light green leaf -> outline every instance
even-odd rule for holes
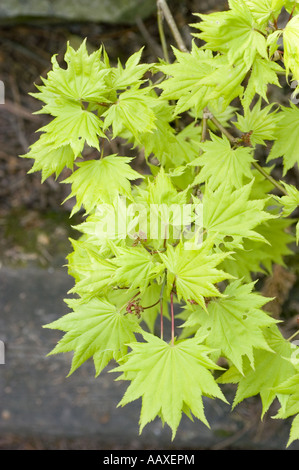
[[[212,191],[207,184],[202,202],[203,206],[203,225],[209,235],[214,235],[216,244],[224,243],[228,249],[242,248],[243,244],[245,238],[262,242],[266,242],[265,238],[254,229],[260,224],[274,217],[274,216],[263,210],[267,200],[251,200],[249,199],[252,188],[252,182],[240,188],[235,190],[225,182],[214,191]]]
[[[244,177],[251,179],[253,178],[251,171],[251,164],[254,160],[252,153],[252,149],[243,147],[232,149],[229,141],[226,136],[218,137],[210,132],[211,141],[200,144],[203,154],[191,163],[193,165],[201,167],[198,176],[194,179],[194,184],[200,184],[208,181],[209,187],[214,190],[225,181],[233,188],[241,188],[244,182]]]
[[[273,104],[271,104],[261,109],[261,99],[259,99],[252,109],[245,107],[244,116],[237,114],[237,121],[234,125],[244,133],[250,133],[250,141],[253,146],[257,144],[266,146],[265,140],[274,140],[276,136],[276,127],[283,117],[282,113],[278,113],[278,108],[272,112]]]
[[[222,253],[214,253],[212,249],[213,245],[213,239],[208,239],[199,246],[197,250],[189,250],[184,248],[184,244],[180,242],[175,249],[169,244],[166,254],[159,254],[167,270],[167,283],[169,293],[175,285],[178,301],[183,298],[186,303],[191,300],[195,301],[205,309],[206,309],[204,297],[218,297],[222,295],[215,284],[231,277],[232,276],[216,268],[228,254]]]
[[[163,422],[167,423],[172,430],[172,438],[174,438],[184,410],[190,417],[191,413],[209,427],[204,412],[202,397],[206,395],[213,398],[219,398],[226,401],[220,389],[217,385],[209,369],[221,369],[209,359],[208,355],[211,351],[208,347],[201,345],[197,339],[191,339],[176,343],[173,346],[150,334],[143,333],[146,343],[134,343],[129,346],[133,349],[128,355],[123,364],[113,370],[113,372],[124,372],[117,380],[127,379],[126,374],[134,373],[132,381],[118,406],[123,406],[142,397],[142,405],[140,419],[140,434],[146,424],[154,420],[156,416],[160,416]]]
[[[276,139],[268,157],[268,162],[279,157],[283,157],[283,175],[299,161],[298,147],[299,131],[299,109],[294,103],[290,102],[290,107],[286,107],[282,106],[282,120],[277,124],[276,133]]]
[[[254,367],[254,349],[261,349],[271,351],[263,332],[265,328],[271,325],[275,322],[268,314],[262,311],[261,307],[271,299],[262,296],[258,293],[252,292],[255,283],[245,284],[241,284],[241,280],[236,280],[228,285],[223,293],[224,297],[213,300],[207,306],[208,314],[199,307],[190,307],[188,320],[182,325],[183,328],[188,327],[200,328],[197,334],[206,336],[205,344],[212,348],[219,350],[221,355],[223,355],[243,374],[243,355],[247,356],[253,369]]]
[[[266,413],[276,396],[275,388],[288,378],[294,375],[295,369],[288,359],[292,356],[292,348],[290,343],[284,339],[276,325],[274,325],[264,331],[265,338],[273,352],[259,349],[254,352],[254,363],[256,367],[252,368],[248,360],[244,360],[243,370],[245,375],[239,375],[239,384],[233,404],[233,408],[244,399],[260,394],[263,407],[262,416]],[[228,375],[226,372],[218,379],[218,383],[225,383],[230,380],[231,371]],[[232,370],[236,369],[233,365]]]
[[[265,38],[258,30],[255,26],[254,19],[251,12],[244,0],[229,0],[230,11],[219,12],[208,14],[198,14],[202,21],[194,26],[203,32],[193,35],[206,42],[205,48],[215,51],[228,54],[229,63],[233,64],[237,59],[242,59],[248,67],[251,67],[257,55],[262,57],[267,58],[266,42]]]
[[[153,109],[156,103],[156,99],[150,95],[148,89],[136,89],[132,88],[119,94],[118,100],[102,115],[105,117],[103,129],[106,129],[112,126],[113,133],[113,137],[121,135],[124,129],[129,130],[134,137],[139,141],[139,134],[147,132],[152,132],[155,128],[155,115]]]
[[[299,80],[299,64],[298,60],[299,54],[299,16],[297,14],[288,22],[284,30],[283,36],[284,54],[284,63],[286,71],[286,76],[288,79],[288,74],[291,72],[295,80]],[[299,87],[297,87],[297,93],[299,92]]]
[[[51,352],[53,354],[74,351],[74,354],[69,375],[71,374],[86,361],[93,356],[96,369],[96,374],[99,374],[112,358],[116,359],[123,355],[127,352],[126,344],[130,343],[136,339],[134,333],[139,331],[140,329],[136,316],[125,315],[105,299],[95,298],[85,303],[81,301],[68,301],[69,306],[73,309],[73,312],[67,314],[52,323],[45,325],[46,328],[62,330],[66,333]]]
[[[97,160],[92,160],[78,163],[78,168],[71,176],[64,180],[65,184],[72,183],[72,192],[66,199],[76,196],[76,203],[72,210],[72,215],[81,209],[82,204],[87,213],[91,212],[96,206],[102,202],[107,203],[112,203],[115,198],[120,194],[131,199],[131,185],[130,181],[135,180],[139,178],[143,178],[143,176],[131,168],[129,164],[132,159],[128,157],[124,157],[113,155]]]

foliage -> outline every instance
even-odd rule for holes
[[[299,439],[298,376],[297,347],[284,337],[279,324],[263,307],[270,301],[259,292],[257,280],[266,273],[271,273],[274,264],[285,265],[285,257],[293,253],[294,241],[299,240],[299,224],[294,217],[299,203],[299,193],[294,185],[273,178],[273,169],[283,167],[282,178],[298,163],[299,109],[292,101],[285,105],[274,102],[270,91],[299,78],[299,2],[284,0],[230,0],[228,11],[197,15],[190,52],[173,47],[174,61],[169,63],[162,59],[152,64],[141,64],[142,50],[136,52],[123,64],[111,65],[105,49],[89,53],[86,39],[76,51],[68,44],[65,56],[66,68],[61,67],[54,55],[51,70],[34,96],[43,102],[40,112],[52,116],[50,122],[38,131],[42,133],[24,157],[33,159],[32,171],[42,171],[42,181],[52,175],[58,178],[65,167],[71,173],[63,182],[71,185],[69,197],[76,199],[71,215],[79,211],[84,214],[83,222],[76,227],[80,234],[79,240],[73,240],[73,250],[68,257],[69,274],[74,277],[73,297],[65,300],[72,311],[45,327],[62,330],[64,335],[51,354],[74,351],[71,374],[88,359],[93,358],[97,376],[112,360],[119,378],[130,382],[120,406],[142,397],[140,431],[157,416],[171,427],[174,438],[183,413],[208,425],[204,412],[204,397],[226,400],[220,387],[223,383],[237,384],[233,407],[249,396],[260,395],[264,414],[276,397],[281,405],[277,418],[295,416],[289,442]],[[131,145],[136,154],[143,155],[147,169],[142,175],[132,158],[103,151],[114,138]],[[291,16],[283,29],[278,28],[277,21],[284,6]],[[261,148],[268,152],[266,164],[259,156]],[[163,326],[170,320],[171,335]]]

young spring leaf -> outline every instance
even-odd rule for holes
[[[86,361],[93,356],[97,376],[112,358],[117,359],[127,353],[127,344],[135,340],[135,333],[140,330],[139,324],[135,315],[126,315],[109,302],[104,298],[94,298],[85,303],[80,300],[70,300],[66,303],[74,310],[59,319],[49,324],[45,325],[46,328],[62,330],[66,333],[49,354],[53,354],[74,351],[74,354],[69,375],[71,374]]]
[[[238,388],[234,399],[233,408],[246,398],[260,394],[263,407],[262,415],[264,415],[274,400],[277,394],[275,388],[288,378],[293,376],[295,372],[295,368],[289,360],[293,351],[291,344],[285,340],[276,325],[272,325],[272,327],[265,329],[264,334],[268,344],[273,352],[259,349],[254,352],[254,368],[252,368],[248,360],[244,360],[243,371],[243,375],[240,373],[235,374],[236,369],[234,365],[218,379],[218,383],[226,383],[231,381],[231,376],[234,375],[234,381],[238,382]]]
[[[71,215],[78,212],[82,205],[87,213],[91,212],[96,206],[102,202],[107,203],[112,203],[116,196],[121,195],[131,198],[131,186],[130,181],[144,177],[131,168],[129,164],[133,158],[111,155],[99,160],[92,160],[78,163],[78,169],[63,182],[67,184],[71,182],[72,186],[71,194],[65,199],[67,200],[74,196],[76,197],[76,203],[73,208]]]
[[[202,202],[203,206],[203,225],[210,235],[216,236],[215,243],[224,243],[228,249],[242,248],[244,238],[262,242],[266,242],[265,238],[254,229],[261,223],[274,217],[272,214],[263,210],[267,200],[250,200],[249,198],[253,182],[235,190],[227,184],[223,176],[225,182],[214,191],[212,191],[207,184]]]
[[[283,116],[282,113],[278,113],[278,108],[272,112],[273,104],[271,104],[261,109],[261,99],[259,99],[252,109],[244,107],[244,116],[237,114],[237,121],[234,125],[244,133],[250,133],[250,143],[254,146],[258,144],[266,146],[265,140],[275,140],[276,134],[276,129]]]
[[[294,103],[290,102],[290,107],[286,107],[282,106],[282,120],[277,124],[276,133],[276,139],[268,157],[267,161],[271,161],[279,157],[283,157],[283,175],[299,161],[297,144],[299,136],[299,109]]]
[[[190,306],[186,313],[190,313],[182,327],[193,328],[200,335],[206,336],[205,344],[212,348],[219,350],[221,355],[225,357],[243,374],[243,355],[247,356],[252,367],[254,367],[254,349],[262,349],[271,351],[263,332],[265,328],[273,324],[276,321],[261,309],[270,299],[264,297],[257,293],[253,292],[254,283],[246,284],[241,284],[241,280],[236,280],[229,284],[223,293],[224,297],[213,300],[207,306],[208,314],[199,307],[195,306]]]
[[[266,42],[265,38],[258,29],[254,22],[254,18],[247,4],[244,0],[230,0],[230,11],[219,12],[208,14],[196,14],[203,20],[194,26],[203,32],[193,35],[206,42],[205,48],[214,51],[220,52],[228,55],[229,62],[232,64],[237,60],[241,58],[248,67],[251,67],[257,55],[262,57],[267,58]]]
[[[175,249],[169,245],[165,254],[161,252],[160,256],[167,270],[167,284],[169,292],[175,286],[177,295],[179,302],[182,298],[186,302],[193,300],[206,309],[204,297],[218,297],[222,295],[215,284],[231,277],[230,275],[216,268],[228,254],[222,253],[213,253],[213,239],[208,239],[196,250],[189,250],[184,248],[184,244],[180,242]]]
[[[204,408],[202,397],[206,395],[226,401],[220,389],[217,385],[210,370],[222,369],[211,361],[208,356],[212,351],[208,347],[198,344],[199,340],[195,338],[176,343],[172,345],[167,343],[153,335],[143,332],[145,343],[131,343],[132,350],[120,366],[112,370],[112,372],[124,372],[117,380],[126,379],[126,373],[134,373],[133,379],[118,406],[123,406],[142,397],[142,405],[140,419],[140,433],[144,426],[158,416],[172,428],[172,438],[174,438],[181,419],[182,412],[186,409],[205,424],[209,426],[204,413]]]
[[[227,136],[219,137],[210,132],[211,141],[199,144],[204,153],[191,163],[193,165],[201,167],[199,173],[195,179],[193,185],[200,184],[204,182],[208,182],[210,189],[214,190],[223,183],[224,178],[232,188],[241,188],[244,183],[244,177],[252,179],[251,165],[254,160],[252,153],[252,149],[241,147],[233,150]]]

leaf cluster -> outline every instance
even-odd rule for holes
[[[71,311],[45,327],[61,330],[64,335],[50,354],[74,351],[70,374],[92,357],[97,375],[114,361],[113,372],[121,373],[119,379],[131,382],[120,405],[142,398],[140,430],[157,416],[171,427],[174,438],[183,413],[208,425],[204,412],[204,397],[227,401],[220,387],[225,382],[237,386],[233,407],[248,397],[260,395],[264,414],[277,397],[281,405],[277,418],[295,416],[289,442],[299,438],[298,380],[297,347],[284,338],[280,325],[264,307],[270,300],[258,291],[258,279],[271,273],[275,264],[285,266],[285,257],[293,254],[294,242],[299,241],[299,224],[296,218],[299,196],[298,188],[283,179],[298,162],[299,108],[290,100],[287,106],[273,101],[271,90],[282,87],[281,80],[299,80],[299,8],[294,0],[229,0],[228,11],[197,15],[198,22],[192,24],[194,40],[188,53],[173,46],[174,62],[141,63],[142,50],[137,51],[125,62],[111,65],[104,47],[89,54],[86,39],[76,51],[68,44],[63,68],[53,56],[51,70],[33,95],[43,103],[39,112],[50,115],[50,122],[40,129],[40,136],[23,157],[33,159],[32,172],[41,171],[42,182],[53,174],[57,179],[67,167],[71,175],[61,182],[71,186],[69,197],[75,200],[71,216],[80,211],[85,218],[76,228],[81,236],[72,242],[73,251],[68,255],[68,270],[74,281],[67,303]],[[145,172],[136,171],[134,159],[105,151],[116,138],[123,141],[144,158]],[[277,25],[283,7],[290,13],[289,21],[282,30]],[[276,181],[272,175],[278,160],[282,167],[281,181]],[[261,149],[267,152],[266,161],[258,161]],[[181,326],[175,334],[175,324]]]

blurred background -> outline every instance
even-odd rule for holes
[[[69,219],[73,201],[61,205],[68,193],[68,187],[58,183],[68,175],[67,170],[56,180],[51,176],[42,185],[39,173],[27,175],[32,164],[30,160],[19,158],[38,137],[36,131],[48,121],[46,116],[32,114],[40,108],[40,103],[30,95],[50,69],[52,55],[56,54],[61,65],[68,40],[75,49],[85,37],[90,50],[98,49],[103,43],[113,66],[119,58],[124,63],[132,53],[144,46],[143,61],[154,62],[162,55],[158,32],[155,0],[0,0],[0,78],[5,88],[5,103],[0,105],[0,339],[5,344],[5,364],[0,364],[0,449],[36,450],[41,449],[214,449],[262,448],[284,449],[287,441],[290,423],[270,419],[276,409],[260,422],[261,407],[259,399],[253,398],[231,411],[229,406],[206,400],[206,414],[212,430],[199,423],[184,419],[172,444],[169,429],[163,429],[158,420],[145,427],[142,437],[138,435],[140,401],[116,410],[126,386],[122,382],[114,382],[115,376],[105,371],[95,380],[92,362],[86,363],[70,377],[66,379],[71,361],[70,355],[46,357],[61,335],[41,327],[67,312],[63,299],[73,284],[64,267],[65,259],[71,248],[69,237],[75,238],[78,234],[70,227],[78,222],[81,215]],[[296,285],[296,268],[289,272],[278,266],[273,277],[267,280],[267,295],[275,293],[279,298],[272,307],[278,317],[283,309],[287,311],[286,328],[293,331],[299,308],[299,291]],[[169,0],[168,3],[187,46],[191,45],[191,30],[189,26],[194,20],[193,12],[209,12],[227,8],[227,2],[220,0]],[[166,24],[165,31],[170,44],[175,44]],[[233,397],[233,390],[227,389],[228,398]],[[142,166],[142,156],[135,155]],[[119,144],[115,140],[113,154]],[[299,448],[295,442],[290,448]]]

